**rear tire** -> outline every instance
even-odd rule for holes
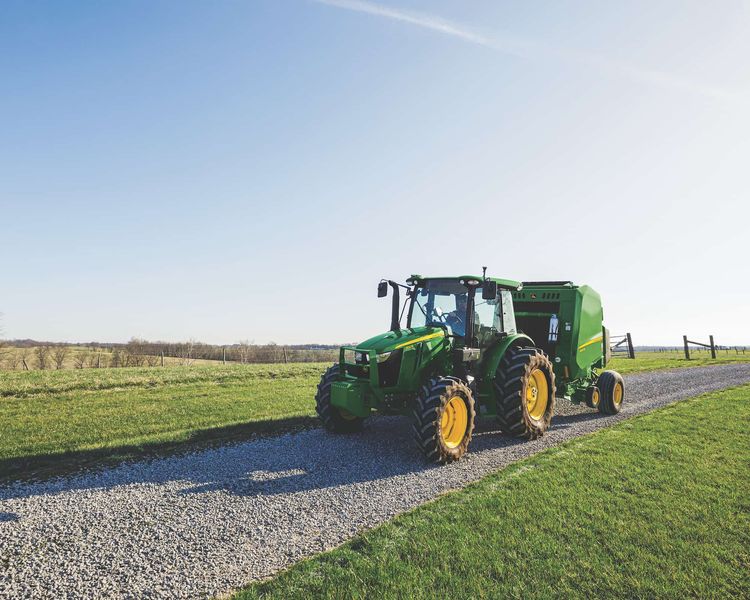
[[[321,421],[327,430],[334,433],[349,433],[361,430],[364,422],[363,418],[359,417],[331,404],[331,386],[338,378],[340,370],[339,364],[334,364],[324,373],[317,387],[317,392],[315,397],[316,403],[316,411]]]
[[[604,414],[611,415],[619,413],[625,396],[624,389],[624,382],[622,377],[618,372],[608,370],[601,373],[597,380],[596,385],[600,390],[601,396],[599,407],[599,411]]]
[[[440,377],[432,379],[422,386],[417,396],[413,413],[413,430],[415,442],[429,461],[443,463],[455,461],[465,454],[472,437],[476,413],[474,400],[470,388],[457,378]]]
[[[498,420],[502,431],[511,435],[533,439],[540,437],[549,427],[554,411],[556,387],[552,363],[543,351],[533,347],[515,347],[507,350],[497,370],[494,384],[497,406]]]

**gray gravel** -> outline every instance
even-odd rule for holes
[[[698,394],[750,381],[750,363],[635,375],[626,377],[626,401],[621,415],[609,417],[561,401],[550,432],[535,442],[520,442],[497,433],[490,422],[479,423],[469,454],[458,463],[441,467],[427,466],[413,450],[406,418],[374,418],[364,433],[348,436],[331,436],[320,430],[311,430],[168,458],[127,464],[109,470],[33,484],[16,484],[0,488],[0,596],[9,598],[198,597],[223,593],[255,579],[264,578],[306,556],[336,546],[362,530],[370,528],[447,491],[463,486],[512,462],[573,437],[589,433],[629,417]]]

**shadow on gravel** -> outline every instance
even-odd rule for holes
[[[260,436],[279,435],[293,431],[300,431],[320,426],[318,420],[312,417],[295,417],[283,419],[266,420],[200,430],[191,433],[183,440],[151,444],[114,446],[108,448],[52,454],[46,454],[0,460],[0,485],[17,481],[24,482],[38,482],[61,476],[74,476],[84,471],[96,470],[120,465],[128,461],[168,457],[201,450],[225,444],[249,441]]]
[[[554,416],[550,429],[566,429],[578,423],[599,419],[606,416],[598,412],[586,412],[577,414]]]
[[[254,455],[248,463],[251,468],[235,478],[217,478],[184,490],[180,494],[197,494],[211,492],[220,492],[243,496],[270,496],[315,490],[367,482],[435,469],[444,469],[452,467],[426,463],[412,442],[409,419],[396,417],[385,417],[369,421],[364,432],[352,435],[333,435],[320,430],[289,438],[300,443],[275,449],[266,455]],[[493,418],[478,419],[470,451],[476,453],[526,444],[527,440],[502,434]],[[599,418],[599,413],[588,413],[562,416],[553,420],[553,427],[569,427],[573,422]]]
[[[19,516],[18,515],[14,513],[4,512],[0,512],[0,523],[7,522],[14,522],[19,520]]]
[[[348,435],[335,435],[318,428],[248,440],[246,427],[224,428],[230,432],[244,435],[244,443],[196,446],[194,437],[190,443],[167,445],[171,449],[183,447],[181,454],[149,455],[154,461],[127,462],[107,471],[101,469],[66,478],[49,479],[37,485],[9,486],[5,489],[0,488],[0,500],[76,490],[111,489],[118,486],[137,484],[173,484],[174,494],[189,495],[221,492],[241,496],[269,496],[317,490],[380,480],[433,469],[451,469],[451,465],[443,466],[427,463],[413,444],[410,421],[402,417],[382,417],[369,419],[364,432]],[[491,418],[479,418],[471,446],[471,454],[516,446],[528,443],[525,439],[507,436],[498,430],[496,422]],[[552,428],[566,428],[576,422],[599,418],[598,413],[587,412],[573,415],[560,415],[553,420]],[[80,460],[75,461],[80,469]]]

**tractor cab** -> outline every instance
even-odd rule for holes
[[[407,328],[422,327],[439,327],[445,329],[447,337],[453,338],[458,347],[483,349],[500,336],[516,333],[516,328],[511,291],[520,289],[520,283],[513,281],[472,276],[424,278],[418,275],[412,275],[406,282],[412,285],[408,293],[409,299]]]

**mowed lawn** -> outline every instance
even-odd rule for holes
[[[750,385],[685,401],[564,444],[513,465],[461,491],[450,493],[367,533],[337,549],[302,562],[273,579],[242,590],[234,600],[265,598],[680,598],[750,598]]]
[[[124,450],[128,456],[152,445],[185,443],[195,439],[219,441],[248,435],[254,431],[253,427],[237,427],[256,423],[258,430],[276,430],[305,424],[314,414],[314,393],[321,371],[327,366],[319,364],[296,364],[292,365],[248,365],[72,370],[0,373],[0,478],[11,474],[22,475],[25,469],[53,463],[56,457],[72,453],[87,453],[99,456]]]
[[[156,452],[168,452],[201,443],[217,443],[246,438],[253,433],[266,433],[315,424],[314,395],[319,378],[328,363],[298,363],[285,365],[225,365],[44,371],[0,371],[0,479],[33,476],[41,469],[60,467],[63,471],[85,462],[97,462],[104,458],[118,460]],[[701,359],[687,362],[676,353],[641,353],[636,360],[615,359],[611,367],[623,373],[677,366],[695,366],[720,362]],[[750,356],[730,355],[722,360],[750,360]]]
[[[618,357],[614,358],[608,367],[618,371],[623,374],[662,369],[691,367],[750,362],[750,350],[743,354],[741,349],[738,354],[733,348],[727,352],[723,350],[717,351],[717,359],[712,359],[710,353],[705,351],[697,352],[692,352],[690,360],[685,359],[684,352],[680,351],[652,352],[636,352],[636,359],[630,359]]]

